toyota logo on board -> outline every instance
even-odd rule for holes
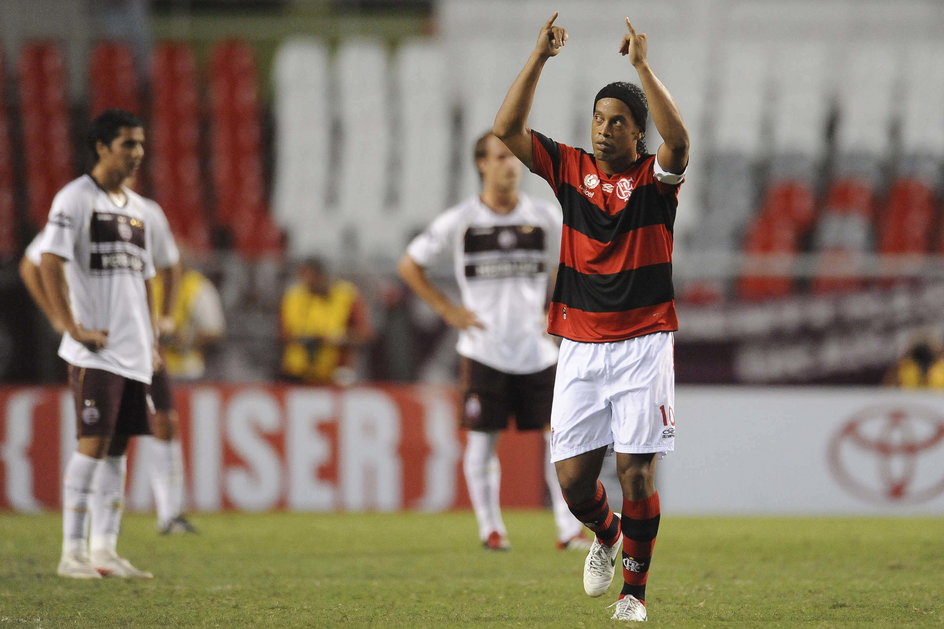
[[[879,503],[913,504],[931,500],[944,492],[944,417],[938,410],[915,404],[896,404],[870,407],[859,412],[842,425],[829,443],[829,460],[830,468],[842,487],[860,498]]]

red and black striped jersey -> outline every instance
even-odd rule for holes
[[[661,331],[676,331],[678,327],[672,278],[673,227],[677,209],[679,184],[664,183],[655,177],[655,155],[643,154],[626,171],[609,176],[597,168],[595,158],[583,150],[558,143],[532,130],[533,171],[549,182],[564,212],[558,277],[548,317],[548,332],[582,343],[617,341]]]

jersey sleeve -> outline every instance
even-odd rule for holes
[[[409,256],[418,264],[423,267],[427,266],[449,250],[457,231],[459,214],[456,210],[449,210],[439,216],[421,233],[412,240],[407,249]]]
[[[25,250],[24,256],[29,262],[36,266],[40,265],[42,252],[43,240],[45,233],[45,229],[36,234]]]
[[[561,145],[539,132],[532,130],[532,150],[533,164],[532,171],[547,181],[556,194],[558,192],[561,180]]]
[[[43,236],[39,245],[39,256],[43,253],[51,253],[69,261],[74,260],[76,243],[83,223],[88,220],[79,198],[68,188],[59,192],[53,200],[47,222],[42,232]]]
[[[685,180],[685,172],[679,173],[672,173],[664,169],[659,162],[658,158],[658,154],[656,154],[653,163],[654,178],[660,183],[673,186],[678,186]]]
[[[154,266],[158,269],[165,269],[173,266],[179,262],[180,254],[165,214],[159,204],[152,202],[151,207],[153,216],[151,220],[153,227],[153,233],[152,237]]]

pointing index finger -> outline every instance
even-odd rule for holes
[[[545,25],[545,28],[550,28],[553,24],[559,15],[559,11],[555,11],[548,20]]]
[[[630,33],[634,38],[636,35],[636,33],[628,17],[625,18],[625,19],[629,34]]]

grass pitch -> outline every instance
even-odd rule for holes
[[[61,541],[59,514],[31,515],[0,514],[0,626],[73,627],[461,627],[613,627],[607,606],[615,601],[620,581],[619,571],[609,594],[592,600],[582,592],[583,553],[553,550],[553,522],[548,512],[517,511],[505,513],[513,551],[487,554],[478,546],[472,513],[420,514],[219,514],[194,516],[202,535],[162,537],[154,533],[152,516],[126,515],[119,551],[140,567],[156,573],[154,581],[71,581],[54,575]],[[648,584],[650,625],[670,627],[846,627],[865,626],[944,627],[944,519],[679,518],[665,515]]]

